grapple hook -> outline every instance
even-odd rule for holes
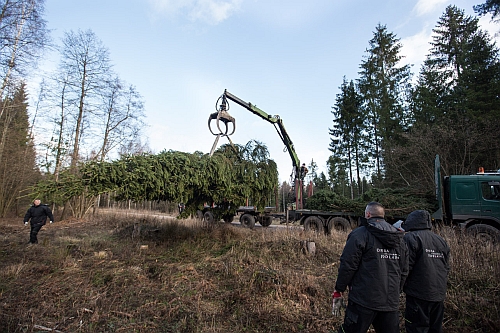
[[[219,135],[228,136],[232,135],[235,131],[235,118],[228,114],[228,105],[226,99],[224,95],[222,95],[217,102],[222,98],[222,101],[219,108],[217,112],[210,114],[208,121],[208,125],[210,132],[214,135]],[[216,119],[216,125],[219,132],[215,134],[211,127],[211,121]],[[233,125],[232,131],[229,134],[229,122]],[[221,129],[220,122],[224,122],[225,129],[223,130]]]

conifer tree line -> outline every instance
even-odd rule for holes
[[[358,197],[366,188],[366,176],[370,179],[375,187],[399,188],[408,187],[423,191],[432,191],[434,180],[434,156],[440,154],[443,175],[476,173],[479,166],[489,170],[498,170],[500,166],[500,132],[497,127],[500,116],[500,72],[499,51],[491,36],[480,28],[477,17],[466,15],[462,9],[451,5],[445,9],[434,28],[428,53],[418,73],[413,74],[401,54],[402,45],[399,38],[384,25],[377,25],[359,68],[359,78],[349,79],[344,77],[332,108],[333,124],[330,130],[331,139],[329,148],[332,154],[328,162],[330,185],[337,193],[353,198]],[[496,0],[489,0],[473,9],[480,15],[491,15],[494,20],[497,16],[500,3]]]

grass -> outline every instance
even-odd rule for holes
[[[40,244],[27,248],[29,229],[19,220],[0,220],[0,332],[42,332],[51,329],[65,332],[335,332],[342,319],[331,316],[331,298],[339,260],[347,234],[335,233],[329,236],[311,234],[292,228],[248,230],[229,225],[207,226],[193,220],[164,219],[156,216],[108,214],[94,217],[86,221],[68,220],[45,226],[39,234]],[[498,248],[482,247],[449,229],[441,231],[452,249],[452,266],[445,309],[445,332],[500,332],[499,261]],[[316,242],[315,255],[305,254],[301,244],[304,240]]]

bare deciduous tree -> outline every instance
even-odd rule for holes
[[[85,121],[92,125],[92,118],[95,114],[103,89],[103,83],[108,82],[111,74],[111,64],[108,50],[91,30],[75,32],[71,31],[65,34],[61,55],[60,72],[68,73],[68,98],[72,99],[76,101],[75,109],[73,114],[75,122],[74,129],[71,159],[71,167],[75,167],[79,159],[80,144],[84,134]]]
[[[104,161],[112,150],[123,145],[128,141],[137,139],[139,132],[143,125],[142,120],[144,116],[144,109],[142,99],[140,95],[136,90],[134,86],[130,85],[128,89],[124,89],[123,83],[116,77],[106,85],[103,97],[105,107],[103,114],[102,143],[100,148],[96,155],[100,161]]]

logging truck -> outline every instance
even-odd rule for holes
[[[235,214],[229,214],[223,210],[218,211],[206,206],[198,212],[199,216],[210,222],[221,219],[227,222],[233,222],[234,216],[239,215],[239,220],[243,226],[253,228],[257,222],[264,227],[271,225],[272,221],[277,218],[282,222],[298,222],[307,230],[329,233],[333,230],[350,231],[363,223],[365,217],[353,212],[309,210],[303,208],[303,182],[305,174],[304,169],[300,167],[300,161],[297,155],[292,141],[285,129],[282,119],[277,115],[271,116],[252,104],[244,101],[225,90],[219,98],[220,106],[217,112],[210,114],[208,122],[210,131],[217,137],[210,153],[212,156],[220,136],[228,136],[235,132],[234,118],[228,114],[228,100],[232,101],[258,116],[274,125],[291,158],[293,167],[292,175],[296,209],[288,210],[284,213],[278,214],[273,207],[266,207],[263,211],[251,206],[242,206],[237,209]],[[436,197],[439,209],[432,214],[433,221],[447,225],[458,226],[471,235],[483,240],[494,242],[500,242],[500,172],[480,172],[475,175],[454,175],[441,178],[439,156],[435,158],[435,183]],[[385,216],[388,223],[393,223],[399,220],[404,220],[405,216]],[[216,120],[219,133],[214,133],[210,125],[212,120]],[[233,123],[233,131],[228,133],[228,123]],[[220,121],[226,126],[225,130],[221,130]]]

